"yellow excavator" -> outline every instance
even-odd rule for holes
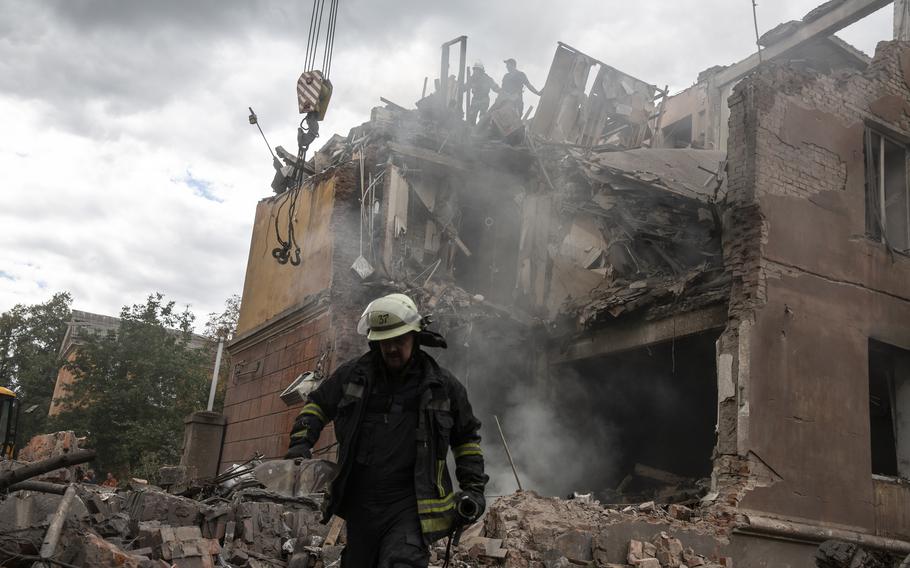
[[[5,459],[12,459],[16,451],[16,433],[19,417],[19,401],[15,392],[4,387],[0,387],[0,460]]]

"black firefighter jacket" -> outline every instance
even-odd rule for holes
[[[440,367],[434,359],[417,348],[414,363],[422,366],[416,438],[417,454],[414,475],[419,520],[425,540],[430,543],[450,533],[455,523],[455,508],[453,487],[446,463],[448,448],[452,448],[456,466],[455,473],[461,489],[482,497],[488,478],[484,473],[484,464],[479,435],[480,422],[474,415],[464,387],[451,373]],[[312,449],[324,425],[334,420],[339,447],[338,474],[333,483],[324,522],[337,512],[344,497],[345,485],[353,463],[355,448],[367,398],[381,362],[381,354],[375,349],[341,366],[311,394],[295,422],[291,435],[291,445],[303,444]]]

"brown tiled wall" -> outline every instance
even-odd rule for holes
[[[292,424],[302,405],[289,407],[278,397],[285,387],[301,373],[315,368],[321,353],[331,345],[330,314],[324,313],[311,320],[303,322],[282,334],[232,354],[234,361],[243,366],[240,371],[259,368],[255,371],[233,376],[226,392],[224,413],[228,421],[221,459],[222,469],[229,464],[247,460],[257,451],[267,458],[281,458],[287,449]],[[330,424],[324,431],[318,447],[330,444],[335,440]]]

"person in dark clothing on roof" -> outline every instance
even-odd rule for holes
[[[540,92],[530,83],[525,73],[517,69],[517,63],[515,59],[511,58],[504,60],[507,70],[501,82],[501,92],[497,100],[498,105],[502,99],[503,103],[514,104],[520,118],[523,114],[523,90],[525,86],[530,91],[539,96]]]
[[[445,346],[444,339],[428,330],[413,301],[403,294],[392,294],[369,303],[361,318],[357,331],[367,335],[371,351],[344,364],[311,393],[293,427],[287,458],[309,457],[323,427],[333,420],[339,445],[338,474],[333,482],[323,522],[334,514],[346,520],[348,543],[342,555],[341,568],[427,567],[429,560],[429,544],[476,520],[485,508],[483,491],[487,481],[479,434],[480,422],[475,418],[464,386],[419,346]],[[461,491],[455,494],[445,459],[451,447],[456,462],[455,472]]]

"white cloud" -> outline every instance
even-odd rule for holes
[[[270,194],[271,162],[258,131],[247,122],[248,106],[254,107],[271,144],[294,150],[298,117],[294,87],[303,58],[310,3],[176,1],[140,2],[120,0],[38,3],[0,0],[0,186],[0,310],[47,299],[53,291],[71,290],[78,308],[116,315],[123,304],[139,302],[153,290],[192,307],[199,316],[220,309],[224,298],[241,290],[256,200]],[[631,4],[615,0],[429,3],[412,0],[396,2],[342,1],[332,76],[336,91],[316,145],[367,120],[380,95],[409,107],[419,97],[424,78],[437,75],[440,43],[464,33],[469,36],[468,60],[483,59],[494,78],[504,72],[501,59],[514,56],[538,88],[543,85],[556,42],[562,40],[644,80],[678,89],[691,84],[700,70],[716,64],[729,64],[749,54],[755,45],[749,0],[653,0]],[[868,53],[892,32],[889,7],[846,29],[843,37]],[[765,0],[758,5],[761,30],[799,17],[816,5],[815,0]]]

